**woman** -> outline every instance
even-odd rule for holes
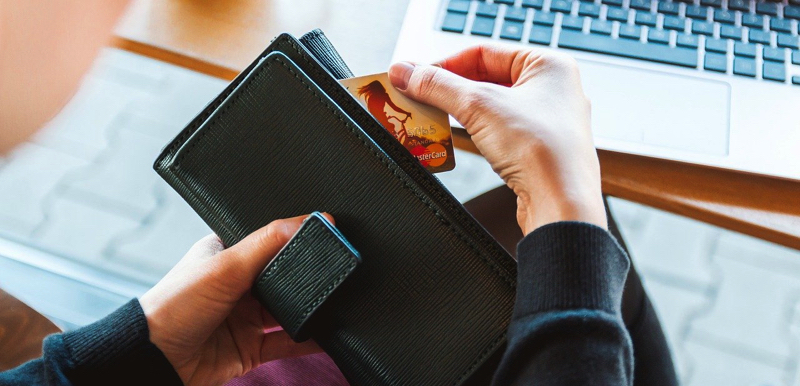
[[[407,119],[412,118],[412,114],[396,105],[391,99],[384,86],[380,81],[376,80],[366,85],[359,88],[357,92],[359,97],[363,97],[367,104],[367,108],[372,115],[396,138],[405,145],[407,138],[407,133],[404,127],[404,123]],[[395,111],[406,115],[406,119],[402,120],[394,116],[389,116],[386,112],[387,105]],[[399,130],[389,119],[394,118],[400,126]]]
[[[389,72],[392,83],[407,96],[447,111],[466,127],[480,151],[517,197],[516,220],[525,237],[518,245],[519,272],[517,302],[508,335],[508,346],[494,379],[494,384],[581,385],[631,385],[634,377],[633,344],[637,331],[627,330],[621,315],[621,298],[630,262],[609,232],[600,187],[600,173],[590,128],[590,105],[581,88],[577,66],[571,58],[551,52],[476,46],[433,65],[394,64]],[[219,386],[265,362],[319,351],[313,343],[294,344],[248,292],[255,278],[298,229],[304,216],[274,221],[226,250],[214,234],[200,240],[156,286],[100,321],[77,330],[46,338],[42,357],[0,375],[0,385],[182,384]],[[102,45],[125,1],[93,0],[66,4],[46,2],[47,12],[31,12],[38,2],[12,2],[16,12],[9,10],[11,2],[0,1],[0,76],[0,148],[6,150],[22,141],[58,110],[90,61],[85,56]],[[19,16],[54,16],[35,25],[45,27],[105,14],[86,39],[64,38],[54,45],[47,38],[62,38],[25,27]],[[657,322],[638,322],[660,350],[644,351],[644,355],[661,355],[661,384],[674,384],[674,373],[664,353]],[[71,55],[52,55],[54,47]],[[43,79],[50,87],[32,87]]]

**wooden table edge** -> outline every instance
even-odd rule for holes
[[[221,64],[214,63],[200,59],[165,48],[142,42],[117,35],[112,38],[110,42],[110,46],[138,54],[201,73],[214,77],[230,81],[238,75],[239,71],[225,66]]]

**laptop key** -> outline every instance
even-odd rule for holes
[[[748,38],[750,42],[761,43],[761,44],[770,45],[770,33],[766,31],[760,30],[750,29]]]
[[[540,10],[543,8],[544,0],[522,0],[521,6],[528,8],[534,8],[538,10]]]
[[[764,29],[764,20],[763,16],[751,14],[742,14],[742,25],[748,27],[753,28]]]
[[[590,32],[603,35],[611,35],[612,31],[612,22],[604,20],[592,20],[590,28]]]
[[[694,19],[706,20],[708,16],[708,7],[698,6],[687,6],[685,12],[687,17]]]
[[[694,49],[698,48],[699,44],[699,39],[697,35],[685,34],[678,34],[676,40],[676,45],[680,47],[694,48]]]
[[[800,7],[796,6],[788,6],[784,8],[784,17],[787,18],[791,19],[800,20]]]
[[[552,28],[543,26],[533,26],[530,32],[529,42],[544,45],[549,45],[551,42]]]
[[[714,31],[714,27],[713,23],[695,20],[692,22],[692,26],[691,30],[693,34],[701,34],[709,36],[712,36]]]
[[[567,0],[553,0],[550,6],[550,10],[555,12],[570,13],[571,11],[572,6],[572,2]]]
[[[606,36],[593,34],[586,35],[579,32],[563,30],[560,35],[558,42],[559,47],[581,50],[644,60],[694,68],[698,66],[697,50],[679,47],[675,48],[660,44],[644,44],[630,39],[614,39]]]
[[[722,0],[700,0],[700,4],[704,6],[708,6],[712,7],[719,8],[722,6]]]
[[[738,57],[739,56],[752,58],[756,58],[756,46],[755,44],[739,42],[734,42],[734,55]]]
[[[727,40],[715,39],[707,38],[705,44],[705,48],[707,52],[714,52],[723,54],[727,53]]]
[[[494,0],[495,3],[502,4],[513,5],[515,2],[515,0]]]
[[[584,17],[566,16],[566,14],[563,18],[561,23],[562,29],[582,30],[584,23]]]
[[[466,14],[459,13],[453,12],[448,12],[445,16],[441,29],[446,32],[450,32],[463,33],[466,23]]]
[[[800,85],[800,76],[793,76],[792,79],[792,83],[796,85]]]
[[[631,0],[630,3],[630,8],[637,10],[648,11],[651,9],[651,1],[649,0]]]
[[[770,29],[774,31],[782,32],[787,33],[792,33],[792,24],[791,20],[775,18],[770,19]]]
[[[747,58],[741,57],[735,57],[733,63],[733,73],[737,75],[747,76],[751,77],[755,77],[756,73],[756,63],[754,59]]]
[[[502,25],[499,37],[503,39],[520,41],[522,37],[524,27],[522,22],[506,20]]]
[[[599,5],[591,3],[582,3],[579,5],[578,14],[581,16],[586,16],[594,18],[598,18],[600,15],[601,8]]]
[[[800,48],[800,46],[798,43],[798,38],[799,37],[785,34],[777,34],[777,43],[778,47],[796,49]]]
[[[791,57],[792,64],[799,65],[800,65],[800,51],[793,51]]]
[[[724,54],[706,53],[704,61],[704,69],[723,73],[727,71],[727,59]]]
[[[762,77],[765,79],[782,82],[784,82],[786,74],[785,65],[773,62],[765,61],[763,65],[762,73]]]
[[[663,14],[672,15],[679,15],[679,7],[678,3],[664,1],[658,2],[658,12]]]
[[[494,3],[479,2],[476,12],[476,15],[481,16],[491,17],[493,18],[497,16],[499,8],[498,4]]]
[[[629,11],[625,9],[617,8],[613,7],[609,7],[607,11],[607,15],[606,16],[607,20],[618,21],[625,23],[628,19]]]
[[[519,7],[506,7],[505,19],[515,21],[524,22],[527,16],[527,9]]]
[[[663,28],[669,30],[684,31],[686,26],[686,20],[679,17],[673,16],[665,16],[663,20]]]
[[[474,35],[485,36],[492,36],[494,28],[495,22],[495,18],[477,16],[474,20],[471,33]]]
[[[749,0],[729,0],[728,5],[728,9],[736,11],[741,11],[745,12],[749,11]]]
[[[743,31],[741,27],[726,25],[721,25],[720,30],[720,37],[725,39],[742,40]]]
[[[471,2],[467,0],[451,0],[448,6],[447,10],[448,12],[467,13],[469,12]]]
[[[623,3],[623,1],[621,0],[602,0],[602,3],[610,6],[621,7],[622,7]]]
[[[620,24],[619,31],[619,36],[622,38],[637,40],[641,39],[642,28],[638,26],[634,25],[626,24]]]
[[[657,19],[656,15],[651,13],[640,11],[636,13],[635,19],[635,23],[639,25],[645,25],[651,27],[655,27],[656,25]]]
[[[783,48],[763,47],[762,56],[765,61],[773,61],[782,63],[786,60],[785,52]]]
[[[669,32],[664,30],[656,29],[650,29],[648,33],[648,41],[650,42],[662,44],[669,44]]]
[[[728,10],[720,9],[715,9],[713,17],[715,21],[722,23],[731,24],[735,24],[736,18],[735,13]]]
[[[537,11],[534,15],[533,20],[534,25],[553,26],[555,22],[555,14],[541,11]]]
[[[756,4],[756,13],[761,14],[772,16],[777,16],[778,12],[776,3],[768,2],[760,2]]]

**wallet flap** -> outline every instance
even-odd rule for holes
[[[351,275],[360,261],[359,254],[346,240],[318,211],[308,217],[295,235],[267,266],[259,276],[252,292],[256,297],[295,342],[301,342],[309,338],[308,323],[340,284]]]
[[[502,351],[513,306],[516,271],[515,262],[438,181],[342,87],[295,38],[281,34],[264,53],[177,136],[156,161],[156,170],[180,193],[229,246],[271,221],[323,209],[336,217],[337,225],[364,258],[308,321],[314,340],[329,354],[352,385],[469,385],[484,365],[492,366],[492,358]]]

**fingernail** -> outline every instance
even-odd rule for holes
[[[390,80],[394,87],[402,91],[406,90],[411,76],[415,67],[412,63],[408,62],[399,62],[394,64],[390,67],[389,74]]]

